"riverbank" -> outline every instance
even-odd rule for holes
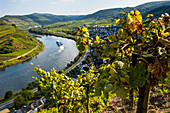
[[[79,66],[78,65],[82,60],[85,56],[87,54],[83,53],[84,54],[79,53],[74,59],[74,61],[71,61],[71,62],[67,64],[67,67],[63,69],[63,73],[66,74],[73,70],[75,68],[77,67],[75,66]]]
[[[75,36],[74,36],[71,34],[67,34],[63,32],[56,32],[47,30],[43,30],[43,28],[38,28],[40,29],[30,29],[29,32],[32,33],[38,34],[41,35],[47,35],[54,36],[61,37],[74,40],[75,42]]]
[[[32,66],[29,65],[29,63],[33,60],[33,64],[34,63],[38,65],[39,64],[40,64],[40,66],[44,69],[48,70],[52,68],[49,66],[54,66],[54,68],[57,68],[57,65],[62,65],[53,58],[60,59],[60,61],[65,62],[63,61],[68,61],[68,59],[69,57],[69,62],[66,63],[69,63],[75,59],[79,60],[81,57],[82,56],[78,57],[77,58],[78,54],[78,51],[76,50],[75,41],[71,40],[67,40],[66,38],[60,38],[59,36],[59,38],[52,36],[48,38],[49,37],[43,36],[42,37],[40,40],[44,43],[45,48],[49,48],[47,49],[46,49],[37,56],[37,58],[36,58],[32,58],[31,61],[27,62],[23,64],[20,64],[23,66],[15,65],[20,67],[18,68],[24,72],[22,73],[18,71],[20,70],[15,69],[12,67],[14,71],[14,72],[8,69],[12,69],[10,68],[6,69],[5,71],[6,71],[17,74],[17,77],[22,75],[26,75],[26,76],[22,78],[24,78],[28,77],[30,74],[31,78],[33,78],[31,77],[36,75],[32,73],[34,72],[28,73],[30,72],[29,68],[31,68],[31,71],[33,71]],[[63,43],[65,47],[64,51],[60,52],[59,53],[59,49],[58,47],[55,43],[56,39],[57,40],[59,39],[62,43],[63,41]],[[9,78],[13,78],[17,79],[17,81],[20,81],[24,83],[26,82],[23,80],[21,80],[15,77],[15,75],[9,76],[9,77],[4,73],[1,74],[6,76],[5,77]],[[48,59],[43,57],[42,54],[43,54],[51,60],[52,62],[49,62]],[[40,63],[41,62],[34,62],[35,60],[33,59],[36,59],[36,60],[37,61],[38,58],[43,63]],[[49,67],[48,69],[43,67],[43,65],[41,64],[44,64]],[[25,70],[21,67],[26,67],[24,66],[28,65],[26,70]],[[51,53],[45,51],[49,49],[51,51],[53,52]],[[66,53],[68,53],[64,55],[66,56],[67,55],[68,57],[65,57],[61,54]],[[41,58],[42,58],[46,60],[44,61],[48,61],[47,62],[43,62],[43,60]],[[50,63],[55,62],[56,65]],[[26,79],[26,81],[31,81],[28,79]],[[62,55],[61,57],[56,57],[59,56]],[[14,81],[15,84],[17,82],[15,81]],[[42,57],[40,58],[40,55]],[[61,58],[64,57],[64,59]],[[48,46],[50,45],[51,47]],[[65,67],[64,64],[63,66]],[[64,68],[59,68],[62,69]],[[12,84],[14,83],[9,83]],[[45,39],[45,43],[44,41]],[[50,59],[54,59],[52,60]],[[54,44],[56,45],[53,45]],[[52,47],[54,48],[51,48]],[[72,54],[74,55],[71,55]],[[75,57],[72,57],[73,56]]]
[[[39,54],[39,52],[43,51],[44,47],[43,43],[37,39],[33,39],[37,42],[37,46],[35,47],[31,50],[25,53],[24,54],[11,59],[6,60],[2,62],[1,62],[0,66],[0,70],[3,70],[7,67],[9,67],[17,64],[20,63],[27,61],[33,57],[34,56],[38,54]]]
[[[62,72],[66,74],[68,73],[75,68],[76,68],[76,65],[77,67],[84,58],[85,60],[86,54],[86,52],[82,54],[79,53],[74,59],[74,61],[72,61],[66,65],[68,66],[66,67],[62,70],[59,71],[59,73],[63,73]],[[29,30],[30,33],[33,33],[41,35],[47,35],[60,37],[70,39],[76,41],[75,39],[75,35],[74,37],[73,35],[60,32],[61,33],[57,32],[52,32],[48,31],[44,32],[38,30],[37,32],[36,28],[34,32],[34,30]]]
[[[43,30],[43,32],[40,30],[34,29],[30,29],[29,32],[32,33],[39,34],[35,36],[41,35],[45,35],[54,36],[70,39],[76,41],[75,38],[76,37],[71,34],[68,34],[61,32],[46,31],[44,32]],[[69,63],[68,63],[67,67],[66,67],[62,70],[59,71],[59,73],[63,73],[62,72],[66,74],[70,72],[72,70],[79,64],[80,64],[81,61],[85,58],[86,54],[86,53],[81,54],[79,53],[80,54],[75,57],[73,63],[72,61]]]

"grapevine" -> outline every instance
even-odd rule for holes
[[[97,112],[102,111],[104,107],[108,105],[109,99],[115,94],[120,97],[125,99],[129,97],[131,107],[133,107],[133,93],[136,92],[139,94],[137,109],[137,113],[147,113],[147,109],[148,105],[150,89],[160,83],[165,84],[169,87],[170,76],[169,65],[170,67],[169,59],[170,45],[169,41],[170,37],[170,17],[167,13],[158,19],[154,18],[154,15],[148,14],[145,21],[143,21],[142,16],[138,10],[122,13],[123,17],[116,20],[117,24],[123,26],[119,30],[116,35],[109,35],[107,40],[103,40],[98,36],[94,39],[90,38],[89,35],[88,29],[84,27],[79,27],[77,32],[76,43],[78,50],[82,53],[86,51],[88,47],[95,49],[99,57],[104,60],[108,60],[108,63],[102,64],[100,68],[94,71],[93,66],[90,67],[88,72],[82,71],[76,81],[74,81],[70,78],[63,74],[58,74],[54,69],[50,72],[44,72],[41,68],[35,67],[35,69],[41,77],[37,82],[39,83],[40,87],[50,104],[55,109],[49,109],[58,112]]]

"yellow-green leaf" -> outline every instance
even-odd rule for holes
[[[96,39],[96,43],[100,43],[100,38],[97,34]]]
[[[155,15],[151,14],[149,14],[145,17],[153,17]]]
[[[119,26],[120,22],[120,18],[119,17],[116,21],[116,25],[117,23]]]
[[[109,42],[113,42],[118,40],[117,39],[115,35],[109,35],[108,38]]]

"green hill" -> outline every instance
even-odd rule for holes
[[[18,28],[20,28],[26,30],[30,27],[32,27],[40,25],[45,25],[54,23],[59,22],[69,21],[73,19],[68,16],[55,15],[49,14],[43,14],[35,13],[33,14],[20,16],[14,15],[7,15],[1,18],[2,19],[8,23],[11,24],[16,24]]]
[[[122,12],[124,12],[134,10],[138,10],[142,13],[143,17],[146,17],[147,14],[152,13],[156,16],[154,17],[158,17],[163,13],[169,13],[170,11],[170,1],[168,0],[169,1],[165,0],[167,1],[151,2],[147,3],[133,7],[119,8],[115,8],[103,10],[101,10],[92,14],[86,15],[70,15],[66,16],[49,14],[42,14],[36,13],[28,15],[18,16],[16,16],[8,15],[1,18],[2,19],[10,24],[16,24],[18,28],[25,29],[23,30],[28,30],[28,28],[43,25],[41,26],[45,26],[45,28],[56,28],[54,27],[60,28],[60,32],[61,30],[62,32],[63,28],[68,30],[71,29],[76,26],[89,25],[100,25],[113,24],[114,20],[122,16]]]
[[[167,6],[161,6],[152,10],[148,11],[148,12],[143,14],[144,17],[148,16],[146,15],[149,14],[153,14],[155,18],[156,16],[156,18],[160,17],[161,14],[169,13],[170,15],[170,5],[165,5]],[[161,9],[161,10],[160,11],[160,9]]]
[[[11,24],[15,24],[20,28],[24,29],[38,25],[39,25],[39,24],[35,22],[31,19],[25,16],[17,16],[7,15],[1,18],[2,19],[8,23]]]
[[[40,31],[43,35],[44,34],[51,32],[59,33],[62,32],[74,34],[75,30],[76,32],[77,27],[81,26],[85,26],[87,27],[95,25],[114,25],[115,19],[122,17],[122,12],[124,12],[134,10],[139,10],[142,14],[144,19],[147,15],[148,14],[154,14],[154,15],[156,18],[161,16],[161,14],[168,13],[170,12],[170,1],[161,1],[159,2],[151,2],[140,5],[135,7],[117,8],[102,10],[101,10],[97,12],[86,16],[79,20],[76,20],[64,22],[60,22],[44,26],[41,28],[36,29],[31,29],[30,31],[35,33],[37,32],[39,33]]]
[[[92,14],[90,14],[84,17],[83,19],[93,19],[97,20],[108,19],[113,19],[121,17],[123,11],[124,12],[134,10],[138,10],[143,14],[141,15],[145,15],[151,12],[152,14],[152,10],[156,11],[157,10],[160,12],[158,13],[154,13],[157,15],[155,15],[156,17],[160,16],[160,13],[165,13],[165,9],[164,11],[162,7],[166,7],[169,11],[170,7],[167,7],[170,5],[170,1],[161,1],[159,2],[151,2],[147,3],[134,7],[119,8],[115,8],[111,9],[101,10]]]
[[[31,19],[35,22],[41,25],[45,25],[54,23],[59,22],[67,21],[72,20],[67,16],[56,15],[48,14],[43,14],[33,13],[35,14],[25,15],[25,16]]]
[[[28,33],[27,32],[17,28],[14,23],[13,25],[5,24],[1,19],[0,21],[0,62],[11,59],[24,54],[25,53],[31,50],[36,47],[37,43],[37,42],[33,37],[33,36]]]

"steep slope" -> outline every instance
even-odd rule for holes
[[[153,14],[155,18],[156,16],[156,18],[160,17],[161,14],[168,13],[170,14],[170,5],[165,5],[167,6],[161,6],[152,10],[148,12],[143,14],[144,17],[148,16],[146,15],[149,14]],[[160,9],[161,9],[161,10],[160,11]]]
[[[43,14],[33,13],[35,14],[25,15],[25,16],[31,19],[35,22],[41,25],[45,25],[54,23],[59,22],[67,21],[72,20],[67,16],[56,15],[48,14]]]
[[[11,25],[2,23],[2,21],[0,21],[0,62],[16,57],[25,53],[29,51],[34,48],[37,44],[37,40],[36,42],[35,40],[32,35],[31,35],[25,31],[24,31],[20,29],[16,28],[15,24]]]
[[[67,16],[73,20],[79,20],[86,16],[87,15],[69,15]]]
[[[35,22],[31,19],[25,16],[17,16],[7,15],[1,18],[2,19],[8,23],[11,24],[15,24],[20,28],[24,29],[38,25],[39,25],[39,24]]]
[[[164,13],[164,10],[160,9],[159,8],[160,7],[165,7],[165,5],[169,10],[170,8],[170,7],[167,7],[168,6],[170,5],[170,1],[162,1],[158,2],[151,2],[147,3],[134,7],[119,8],[115,8],[111,9],[101,10],[95,13],[85,16],[83,19],[93,19],[100,20],[104,19],[117,18],[121,16],[122,15],[122,11],[123,12],[134,10],[139,10],[143,14],[147,15],[146,14],[157,8],[159,9],[160,14],[161,13]],[[157,15],[155,16],[159,16],[161,15]]]
[[[122,12],[124,12],[134,10],[139,10],[142,14],[143,18],[144,18],[148,15],[146,14],[151,14],[153,13],[155,17],[160,17],[162,13],[163,14],[166,13],[170,13],[170,1],[161,1],[159,2],[151,2],[140,5],[135,7],[117,8],[109,9],[105,10],[101,10],[97,12],[86,16],[82,19],[74,21],[64,22],[56,23],[45,26],[41,29],[47,30],[59,32],[65,32],[70,31],[74,29],[74,32],[78,26],[83,26],[104,25],[113,25],[116,18],[122,17]]]
[[[147,14],[152,13],[156,16],[154,17],[159,17],[161,14],[166,12],[169,13],[170,7],[170,1],[168,0],[165,1],[153,2],[146,3],[135,7],[117,8],[102,10],[99,11],[92,14],[86,15],[70,15],[66,16],[49,14],[42,14],[36,13],[28,15],[20,16],[12,16],[8,15],[4,17],[2,17],[2,19],[10,24],[14,24],[18,25],[16,26],[25,30],[28,30],[28,28],[38,26],[44,25],[42,26],[48,25],[54,28],[56,26],[54,25],[50,25],[48,24],[52,24],[60,22],[66,22],[65,24],[61,23],[61,25],[58,24],[59,27],[64,26],[68,27],[73,25],[71,25],[71,24],[75,24],[83,25],[83,23],[83,21],[87,22],[85,23],[84,24],[89,24],[94,25],[98,23],[103,24],[101,23],[106,24],[111,23],[115,20],[114,19],[121,17],[123,12],[134,10],[138,10],[142,13],[143,17],[146,17]],[[68,26],[67,21],[71,21],[69,20],[77,20],[72,22],[70,23]]]
[[[1,18],[2,19],[8,23],[11,24],[15,23],[13,24],[15,24],[20,28],[24,29],[25,30],[29,28],[29,27],[33,27],[39,25],[45,25],[54,23],[58,22],[62,22],[71,20],[72,19],[67,16],[56,15],[48,14],[42,14],[34,13],[34,14],[19,16],[15,15],[17,16],[13,15],[15,16],[11,15],[7,15]]]

